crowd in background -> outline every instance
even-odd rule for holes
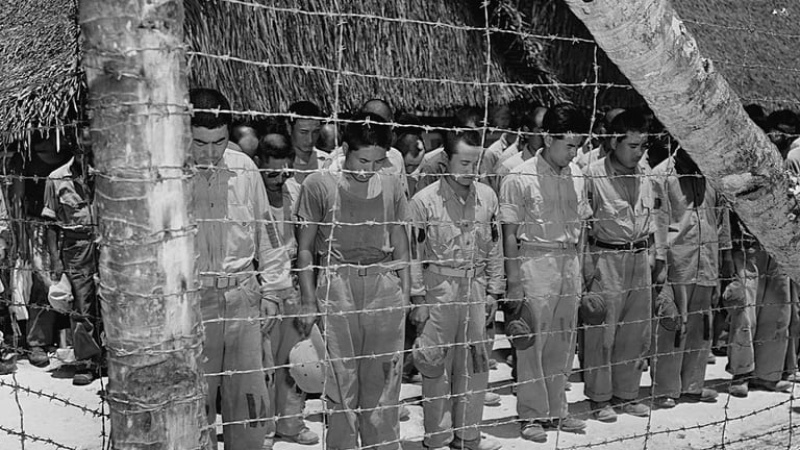
[[[511,356],[522,439],[545,442],[548,431],[582,432],[586,421],[568,413],[565,391],[577,355],[593,419],[613,423],[620,412],[646,418],[652,408],[671,408],[681,403],[716,402],[717,392],[704,386],[705,366],[716,355],[726,355],[732,379],[728,394],[744,398],[750,389],[788,392],[797,369],[798,291],[687,154],[646,107],[589,110],[569,103],[549,106],[515,103],[484,110],[464,106],[444,125],[394,111],[386,100],[370,99],[356,112],[333,115],[308,101],[297,102],[280,118],[234,120],[226,111],[231,107],[220,92],[197,88],[190,93],[194,108],[190,162],[197,168],[193,192],[201,304],[205,326],[204,368],[210,390],[206,403],[210,425],[222,414],[226,449],[270,448],[276,437],[310,445],[320,440],[303,422],[304,386],[287,367],[292,350],[302,341],[322,335],[331,367],[321,393],[330,406],[328,448],[399,448],[399,422],[408,411],[399,403],[400,382],[422,382],[425,446],[496,450],[500,445],[478,433],[484,405],[499,404],[499,396],[488,387],[488,372],[496,362],[492,349],[496,312],[502,309],[504,330],[515,348]],[[0,374],[12,373],[20,356],[39,368],[49,366],[55,348],[73,348],[74,384],[90,384],[105,370],[97,288],[97,250],[90,146],[86,139],[58,142],[59,136],[34,134],[29,155],[12,160],[14,178],[1,205],[3,257],[13,264],[1,310],[4,340]],[[800,118],[789,109],[767,113],[756,104],[744,108],[777,146],[789,171],[800,177]],[[648,369],[654,377],[650,401],[639,401],[640,377]],[[256,316],[261,322],[235,321]]]

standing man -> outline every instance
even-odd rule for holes
[[[89,384],[99,377],[102,362],[100,306],[94,277],[97,272],[98,252],[95,236],[96,217],[93,203],[94,183],[91,166],[91,153],[87,148],[76,147],[74,156],[65,164],[51,173],[45,183],[43,217],[53,221],[47,235],[47,241],[54,279],[60,279],[62,273],[66,274],[72,287],[73,301],[73,314],[71,318],[73,334],[73,346],[78,368],[73,378],[73,384],[80,386]]]
[[[328,154],[314,146],[318,141],[321,127],[322,113],[319,107],[310,101],[301,101],[290,105],[289,113],[295,115],[288,119],[287,128],[295,154],[293,165],[298,183],[302,183],[308,175],[323,167],[328,158]]]
[[[259,142],[259,136],[253,124],[246,122],[237,122],[232,128],[230,145],[234,148],[238,148],[238,150],[253,158],[258,148]]]
[[[200,275],[200,300],[205,330],[203,353],[205,374],[208,385],[206,404],[208,424],[213,427],[217,416],[216,398],[219,390],[223,424],[223,432],[226,449],[239,450],[261,449],[268,429],[269,398],[262,367],[262,336],[258,320],[262,309],[270,316],[276,312],[275,297],[281,292],[292,287],[288,252],[273,237],[268,228],[277,226],[271,216],[266,192],[256,165],[248,156],[229,147],[229,128],[232,120],[228,113],[194,112],[191,121],[192,139],[191,154],[198,172],[194,178],[193,190],[195,213],[198,220],[196,247],[198,251],[197,268]],[[190,100],[195,110],[230,110],[230,105],[226,98],[215,89],[190,89]]]
[[[637,401],[641,376],[649,350],[652,290],[649,252],[654,242],[654,234],[657,230],[655,212],[661,205],[655,198],[652,179],[647,168],[641,165],[649,124],[642,115],[627,111],[618,115],[611,124],[610,131],[612,135],[609,155],[591,164],[587,169],[588,189],[593,218],[589,239],[591,257],[585,258],[584,273],[588,291],[603,296],[607,311],[605,325],[587,328],[584,335],[585,393],[590,400],[595,419],[605,422],[616,422],[617,414],[613,407],[617,406],[625,413],[640,417],[649,416],[649,407]],[[663,265],[665,249],[656,247],[656,254]],[[654,273],[662,273],[658,261]]]
[[[707,181],[685,150],[679,148],[676,154],[665,160],[653,170],[656,200],[661,206],[655,213],[661,229],[668,229],[667,242],[658,242],[657,246],[666,248],[666,260],[659,265],[667,268],[667,295],[659,296],[655,306],[653,374],[654,378],[653,390],[654,404],[662,408],[673,408],[678,400],[689,402],[714,402],[717,396],[716,390],[703,388],[708,356],[711,348],[712,328],[712,309],[719,297],[718,285],[720,278],[729,279],[732,268],[730,230],[727,210],[720,195]]]
[[[369,446],[382,450],[400,449],[398,412],[402,370],[405,309],[408,305],[410,285],[407,232],[405,226],[409,217],[405,191],[397,177],[382,173],[391,140],[391,130],[379,115],[358,114],[346,128],[343,146],[345,158],[342,170],[317,172],[307,178],[301,188],[296,215],[300,224],[297,229],[299,278],[301,297],[301,309],[298,324],[307,334],[321,311],[331,369],[326,382],[326,392],[331,410],[326,446],[341,450],[358,448]]]
[[[290,351],[302,338],[292,319],[286,319],[276,323],[267,316],[263,329],[265,340],[264,368],[277,367],[273,375],[267,377],[271,401],[270,417],[277,416],[275,435],[268,435],[262,450],[271,449],[276,436],[302,445],[313,445],[319,442],[319,437],[305,425],[302,415],[305,401],[304,395],[290,375],[288,368]],[[269,224],[267,231],[272,246],[284,248],[290,259],[294,263],[297,251],[294,229],[293,213],[300,190],[300,186],[293,177],[292,166],[294,155],[289,139],[284,134],[266,134],[260,142],[256,158],[268,197],[270,210],[274,223]],[[290,317],[296,316],[300,308],[300,300],[293,275],[292,287],[284,289],[267,298],[275,309],[273,316],[278,314]]]
[[[508,289],[509,309],[514,317],[524,307],[531,311],[533,323],[528,324],[534,336],[533,345],[516,350],[518,385],[517,392],[517,411],[522,422],[521,437],[538,443],[546,441],[546,429],[550,428],[577,433],[585,428],[585,422],[568,416],[565,385],[572,366],[576,335],[578,305],[582,289],[580,254],[583,250],[583,230],[585,222],[591,215],[584,180],[580,170],[571,162],[584,141],[589,130],[589,123],[578,108],[571,104],[560,104],[548,111],[543,120],[544,147],[541,152],[513,170],[501,184],[501,218]]]
[[[498,298],[503,294],[503,268],[497,217],[499,204],[491,187],[476,182],[479,162],[482,157],[481,136],[477,131],[470,130],[459,133],[449,132],[444,150],[450,160],[447,174],[415,195],[411,203],[413,247],[412,298],[415,308],[409,319],[422,331],[415,343],[415,362],[423,377],[422,383],[425,436],[423,444],[427,448],[443,448],[447,446],[472,450],[496,450],[501,447],[498,443],[481,438],[478,426],[481,421],[489,373],[487,347],[483,343],[486,318],[495,314]]]
[[[16,231],[17,253],[29,257],[33,270],[29,306],[30,317],[27,324],[27,342],[30,347],[29,362],[36,367],[47,367],[49,363],[47,348],[58,341],[58,329],[69,326],[68,318],[52,309],[48,301],[48,290],[51,284],[59,280],[51,280],[51,256],[47,243],[49,223],[43,216],[46,181],[49,174],[66,163],[73,155],[71,143],[62,142],[58,146],[56,132],[51,132],[47,136],[34,131],[31,146],[30,159],[24,160],[23,154],[17,154],[12,161],[14,173],[21,173],[22,177],[13,181],[10,205],[12,216],[22,220],[13,227]]]
[[[731,396],[747,397],[750,389],[755,389],[776,392],[790,392],[793,384],[781,379],[790,338],[789,329],[792,307],[791,280],[781,270],[777,263],[746,228],[735,213],[731,212],[731,230],[733,245],[734,279],[724,288],[721,304],[728,311],[730,328],[728,342],[728,353],[729,361],[727,369],[734,377],[728,390]]]
[[[611,144],[614,137],[610,135],[602,135],[609,132],[611,124],[614,118],[626,110],[619,108],[614,108],[605,113],[603,117],[602,124],[597,127],[601,130],[601,136],[598,137],[600,145],[585,153],[579,154],[575,161],[579,168],[585,170],[592,163],[607,156]]]

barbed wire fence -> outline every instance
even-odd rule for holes
[[[590,91],[590,106],[591,125],[585,136],[601,140],[613,135],[595,132],[594,123],[601,102],[598,98],[601,89],[631,90],[629,85],[604,81],[598,61],[598,47],[591,39],[534,33],[496,27],[492,22],[490,5],[486,3],[477,8],[484,24],[478,26],[450,23],[446,17],[430,20],[368,12],[358,12],[336,1],[329,5],[308,5],[288,7],[238,0],[224,0],[220,3],[247,9],[252,14],[320,17],[335,24],[335,69],[303,61],[289,62],[243,57],[233,53],[216,53],[195,48],[186,52],[192,64],[208,64],[201,61],[216,61],[220,64],[244,65],[266,73],[282,70],[326,73],[334,78],[329,96],[330,114],[326,121],[342,126],[361,123],[345,113],[351,106],[380,93],[365,92],[358,98],[344,98],[354,93],[342,89],[349,79],[375,79],[385,83],[407,83],[436,86],[456,85],[472,87],[483,118],[478,127],[485,147],[496,135],[503,134],[521,141],[531,136],[542,136],[541,132],[493,124],[490,112],[496,102],[492,95],[493,89],[512,88],[524,92],[545,88],[566,89],[565,98],[553,98],[547,107],[571,97],[582,97],[574,91]],[[724,394],[713,404],[679,402],[675,409],[666,410],[655,407],[656,396],[651,392],[659,357],[696,353],[699,349],[661,351],[658,341],[659,333],[665,331],[654,306],[648,317],[616,325],[643,325],[652,332],[642,338],[653,341],[647,352],[634,358],[614,361],[607,367],[623,366],[650,361],[637,400],[652,407],[644,420],[621,417],[616,425],[590,421],[585,434],[566,433],[557,426],[548,435],[548,445],[563,449],[640,447],[645,448],[661,448],[667,445],[688,448],[794,448],[794,386],[787,392],[750,395],[752,403],[726,394],[731,382],[730,377],[705,380],[705,386]],[[0,448],[59,448],[64,449],[111,448],[104,379],[84,390],[71,390],[68,380],[43,382],[41,375],[21,361],[31,351],[19,341],[26,333],[20,327],[21,309],[32,305],[20,305],[13,293],[21,288],[13,283],[23,274],[34,275],[32,245],[24,245],[32,253],[21,256],[29,265],[17,266],[14,259],[8,258],[6,266],[6,289],[2,302],[8,313],[8,327],[4,327],[5,342],[4,355],[15,355],[21,368],[18,373],[0,377],[0,392],[6,396],[0,415]],[[456,73],[452,78],[404,77],[355,71],[344,68],[349,57],[347,27],[354,25],[379,28],[382,24],[410,25],[439,32],[456,31],[479,34],[482,40],[485,72],[483,79],[460,79]],[[396,266],[386,261],[365,265],[337,259],[333,248],[337,230],[366,225],[362,223],[349,223],[338,215],[343,212],[334,208],[332,220],[317,222],[295,218],[284,218],[297,227],[310,226],[329,227],[324,256],[309,267],[317,273],[320,311],[312,315],[319,318],[326,347],[325,363],[326,367],[344,367],[378,360],[394,362],[411,357],[413,349],[405,348],[351,355],[343,355],[331,350],[333,324],[362,320],[366,317],[401,317],[395,325],[400,326],[415,306],[403,302],[401,294],[395,297],[395,302],[368,308],[342,308],[334,302],[343,300],[331,291],[335,278],[344,277],[353,270],[391,272]],[[758,320],[758,314],[771,308],[780,311],[772,323],[749,323],[749,328],[758,328],[750,338],[753,348],[778,342],[786,342],[785,354],[768,357],[796,361],[796,354],[790,356],[796,318],[791,310],[797,303],[796,293],[791,290],[789,280],[778,271],[769,271],[767,257],[757,245],[740,241],[732,244],[740,258],[734,279],[718,279],[724,286],[738,278],[752,289],[746,306],[719,303],[719,289],[703,311],[689,312],[717,318],[725,315]],[[550,42],[561,41],[591,47],[593,72],[587,80],[577,83],[533,83],[495,79],[493,38],[498,35],[513,35]],[[423,403],[439,399],[465,403],[467,396],[481,392],[453,393],[437,396],[422,396],[419,378],[410,378],[399,387],[399,397],[373,406],[347,405],[309,396],[302,413],[285,415],[281,419],[300,418],[323,439],[317,447],[325,448],[332,416],[345,410],[363,417],[386,410],[398,411],[401,405],[411,410],[411,420],[400,422],[398,435],[375,443],[361,444],[360,448],[420,448],[422,439],[433,437],[434,433],[426,432],[421,420]],[[481,434],[501,441],[506,448],[522,448],[528,444],[518,436],[521,419],[517,416],[515,392],[542,379],[519,380],[513,377],[502,356],[515,353],[502,332],[502,325],[508,325],[506,313],[497,315],[497,337],[484,331],[480,338],[468,335],[458,335],[459,341],[438,343],[428,348],[454,353],[461,346],[472,350],[489,345],[493,350],[488,356],[499,360],[500,369],[489,371],[489,381],[482,393],[500,393],[501,407],[484,407],[484,417],[478,426]],[[586,368],[572,362],[580,359],[572,352],[567,368],[546,378],[569,377],[573,382],[568,398],[570,415],[588,419],[594,411],[581,391]],[[471,248],[464,249],[469,258],[418,260],[419,265],[480,268],[481,235],[478,230],[487,223],[461,224],[471,235]],[[253,118],[318,120],[318,117],[287,114],[285,109],[237,108],[236,98],[230,111],[196,109],[195,112],[230,113],[238,117]],[[428,304],[429,308],[466,308],[465,323],[482,323],[489,318],[473,316],[476,284],[468,282],[463,297],[442,305]],[[409,216],[388,220],[377,217],[368,224],[374,227],[400,226],[409,228],[434,229],[454,226],[449,222],[414,223]],[[264,373],[265,382],[278,370],[291,368],[292,364],[277,361],[254,369],[204,373],[205,377],[229,377],[252,373]],[[19,209],[9,203],[10,216],[6,221],[10,227],[49,226],[53,223],[18,215]],[[205,320],[204,325],[271,322],[274,318],[246,314],[242,316]],[[261,426],[267,418],[260,415],[241,420],[223,421],[220,416],[211,427],[215,435],[224,426]],[[608,328],[610,324],[590,325],[577,323],[577,311],[581,292],[572,297],[574,332]],[[678,174],[673,169],[661,174],[639,175],[659,183],[697,177]],[[420,126],[427,133],[440,133],[464,129],[432,121]],[[7,200],[13,183],[35,179],[18,173],[7,173],[3,176]],[[781,379],[785,375],[794,376],[797,367],[787,363],[774,373],[758,375]],[[589,246],[587,257],[613,253],[627,254],[641,249],[619,250],[600,249]],[[725,244],[716,236],[703,236],[690,248]],[[323,393],[337,388],[343,374],[325,377]],[[256,270],[235,273],[207,272],[204,276],[222,277],[257,275]],[[296,313],[279,313],[277,320],[292,322],[309,314]],[[558,337],[563,331],[544,331],[530,333],[537,340],[547,340],[550,335]],[[73,433],[63,431],[78,416],[87,424]],[[550,217],[539,217],[537,225],[566,226],[571,224],[555,221]],[[267,228],[275,225],[270,219],[260,219],[245,226]],[[441,180],[452,175],[448,169],[434,174],[419,174]],[[178,177],[198,177],[194,168],[175,168],[183,171]],[[313,170],[287,169],[294,175],[309,175],[326,169]],[[651,289],[650,282],[635,289],[622,288],[621,294]],[[707,320],[703,325],[709,347],[713,325]],[[51,305],[35,305],[41,311],[65,312]],[[476,426],[451,426],[449,432],[466,431]],[[465,359],[463,369],[468,379],[475,375]],[[291,448],[291,442],[277,440],[275,448]],[[211,220],[224,225],[236,224],[236,219]],[[468,410],[461,409],[462,417],[452,421],[466,423]],[[781,283],[785,289],[769,290],[768,283]],[[58,432],[50,426],[57,421],[67,423]],[[409,126],[398,120],[388,120],[393,127]],[[205,85],[225,89],[212,79],[205,81]],[[337,188],[334,194],[334,203],[339,205],[341,193]],[[728,210],[726,205],[714,208],[719,215]],[[399,182],[405,174],[401,173],[389,175]],[[656,131],[652,138],[669,136],[664,132]],[[483,174],[482,182],[489,183],[492,174]],[[668,281],[665,286],[670,288],[681,284]],[[44,409],[40,407],[44,401],[54,406]],[[258,172],[266,175],[271,170],[260,168]],[[549,175],[534,175],[544,181]],[[682,250],[677,245],[666,252]],[[717,360],[717,367],[726,359],[722,357]],[[425,105],[425,98],[419,98],[419,105]],[[42,276],[48,276],[46,268],[42,267]],[[293,267],[294,276],[302,270]],[[21,243],[13,243],[11,248],[18,248]],[[110,174],[96,173],[99,178]],[[460,105],[454,104],[448,113]],[[652,301],[659,296],[654,291]],[[207,220],[197,219],[199,225]],[[80,316],[73,312],[66,316]],[[669,142],[667,148],[676,147]]]

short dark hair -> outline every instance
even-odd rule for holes
[[[294,151],[291,145],[289,137],[282,133],[270,133],[265,135],[259,140],[259,144],[256,155],[260,158],[263,163],[267,162],[269,158],[278,159],[294,159]]]
[[[581,134],[585,134],[589,133],[590,123],[586,116],[580,108],[571,103],[561,103],[547,110],[544,116],[542,124],[542,129],[549,134],[556,136],[564,135],[568,133]]]
[[[401,136],[396,140],[395,146],[401,153],[404,157],[409,154],[415,158],[419,155],[420,151],[418,145],[419,139],[420,139],[419,135],[410,133],[406,133]]]
[[[193,109],[213,110],[218,109],[224,111],[230,111],[231,109],[229,101],[222,93],[217,90],[209,88],[197,88],[189,90],[189,96]],[[218,112],[220,113],[195,111],[192,116],[191,121],[191,126],[211,129],[215,129],[224,126],[230,127],[232,120],[231,112]]]
[[[472,106],[467,106],[462,107],[457,110],[455,116],[453,126],[461,128],[462,127],[468,127],[469,121],[474,121],[477,125],[483,120],[483,116],[482,112],[478,109]]]
[[[637,132],[645,134],[649,133],[651,124],[646,115],[635,109],[630,109],[618,114],[613,120],[610,125],[609,134],[618,135],[613,138],[619,140],[625,136],[628,132]]]
[[[320,119],[321,121],[324,115],[319,107],[315,104],[309,101],[298,101],[289,106],[289,113],[299,116],[311,117]],[[290,125],[293,125],[298,118],[296,117],[289,117],[288,121]]]
[[[358,113],[352,117],[353,122],[347,124],[344,133],[344,142],[347,143],[349,150],[352,151],[365,147],[372,146],[379,146],[387,150],[391,147],[392,132],[390,127],[384,118],[376,114]]]
[[[396,134],[398,135],[398,139],[404,135],[412,135],[421,136],[424,132],[422,125],[418,118],[409,114],[403,113],[395,120],[399,124],[394,129]]]
[[[448,158],[449,159],[457,153],[456,149],[459,142],[462,142],[470,146],[481,147],[482,145],[482,135],[475,129],[467,129],[469,130],[453,131],[448,131],[445,137],[444,151]]]

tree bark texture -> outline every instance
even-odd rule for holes
[[[84,40],[83,66],[88,79],[88,107],[91,118],[91,135],[97,173],[95,202],[98,210],[101,251],[99,267],[102,308],[108,353],[109,379],[107,395],[111,413],[111,438],[114,449],[207,449],[211,435],[205,424],[204,395],[206,390],[201,368],[202,326],[195,281],[193,219],[190,213],[191,189],[184,165],[190,138],[187,83],[183,35],[183,0],[79,0],[80,22]]]
[[[780,154],[762,130],[749,119],[738,96],[708,59],[703,58],[694,38],[690,35],[668,0],[565,0],[573,12],[587,27],[596,41],[647,102],[658,118],[694,159],[705,175],[732,202],[734,209],[750,230],[783,267],[784,271],[795,279],[800,279],[800,229],[794,219],[796,203],[789,193],[789,180],[783,170]]]

